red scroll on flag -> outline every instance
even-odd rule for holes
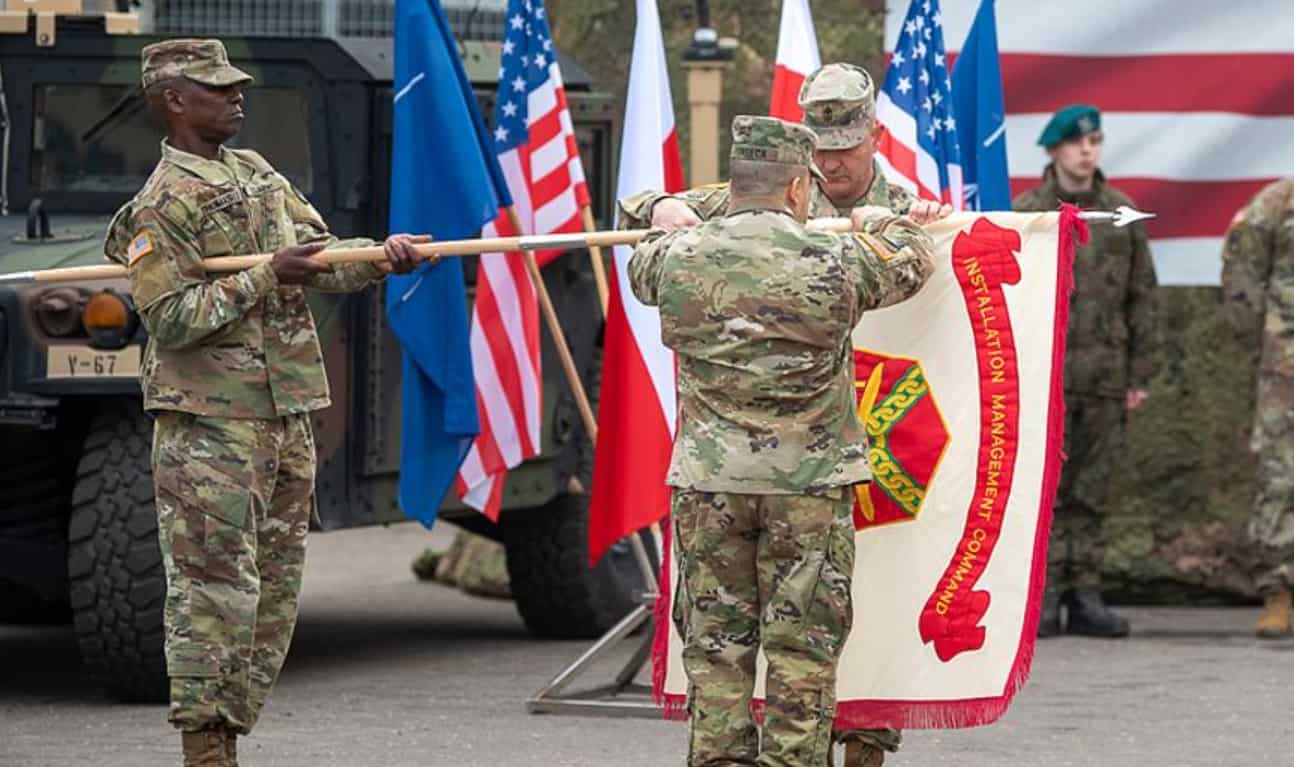
[[[1062,463],[1064,350],[1074,243],[1087,233],[1073,208],[1057,213],[959,213],[925,228],[935,240],[936,269],[928,284],[912,300],[865,315],[854,335],[858,413],[868,432],[873,482],[855,488],[856,563],[852,591],[856,630],[846,640],[838,675],[838,728],[938,728],[978,726],[998,719],[1027,679],[1039,617],[1052,505]],[[687,682],[681,663],[681,641],[669,620],[659,622],[654,658],[658,697],[668,715],[685,716]],[[668,569],[661,583],[673,584]]]

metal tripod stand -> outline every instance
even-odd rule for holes
[[[651,687],[634,681],[649,660],[654,634],[652,630],[654,607],[660,595],[656,575],[640,536],[635,532],[628,538],[646,587],[639,597],[640,604],[609,630],[578,658],[555,676],[550,682],[527,701],[527,711],[531,713],[577,714],[622,717],[659,717],[659,709],[651,699]],[[610,683],[567,692],[567,688],[594,663],[616,649],[638,629],[647,626],[637,648],[628,662]]]

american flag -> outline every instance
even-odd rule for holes
[[[877,98],[877,119],[883,130],[878,144],[877,159],[889,180],[925,198],[945,202],[959,210],[964,207],[962,172],[951,94],[950,62],[946,59],[940,10],[937,0],[912,0],[892,54],[883,87]]]
[[[493,136],[498,158],[514,202],[516,217],[522,231],[517,233],[507,210],[481,232],[484,237],[571,232],[582,230],[581,209],[590,203],[558,64],[542,0],[510,0],[495,104]],[[542,385],[537,297],[520,253],[504,255],[486,254],[480,258],[470,341],[481,430],[460,467],[457,488],[464,502],[497,521],[506,470],[539,453]],[[537,253],[541,264],[557,256],[557,252]]]
[[[1101,165],[1110,183],[1129,195],[1141,209],[1158,214],[1146,224],[1160,284],[1218,285],[1224,234],[1232,217],[1266,182],[1294,174],[1294,46],[1289,27],[1290,0],[1219,2],[1168,0],[1087,0],[1081,3],[996,0],[998,38],[1006,112],[1007,153],[1013,194],[1037,185],[1048,157],[1035,142],[1054,110],[1071,103],[1090,103],[1101,109],[1105,142]],[[954,46],[966,39],[978,2],[946,3],[944,34]],[[904,20],[895,12],[887,18],[887,48],[903,50]]]

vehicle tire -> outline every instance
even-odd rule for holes
[[[133,702],[165,702],[169,693],[163,648],[163,607],[165,596],[165,576],[158,542],[151,463],[152,424],[137,401],[110,402],[95,414],[82,450],[73,492],[69,534],[69,575],[74,628],[83,661],[116,698]]]
[[[544,638],[594,638],[604,633],[639,603],[636,598],[646,587],[628,540],[616,543],[592,569],[588,565],[588,496],[563,494],[544,507],[515,514],[505,527],[505,542],[511,590],[518,610],[531,633]],[[639,533],[656,568],[655,545],[649,531]]]
[[[559,496],[542,508],[525,510],[507,515],[502,526],[511,590],[519,612],[532,634],[548,638],[592,638],[600,636],[639,604],[638,596],[647,588],[628,539],[614,544],[593,569],[588,567],[588,494],[568,494]],[[577,420],[574,437],[574,471],[584,488],[591,488],[594,457],[593,445]],[[585,377],[593,411],[597,412],[601,381],[602,349],[598,347]],[[648,530],[639,533],[655,572],[659,566],[654,539]]]
[[[70,489],[75,477],[75,456],[84,437],[83,423],[71,412],[62,414],[57,429],[6,428],[0,431],[0,443],[10,446],[0,463],[0,560],[0,623],[25,624],[57,624],[70,622],[66,568],[68,512]]]

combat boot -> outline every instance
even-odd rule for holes
[[[1049,638],[1061,634],[1060,607],[1060,599],[1058,593],[1048,588],[1044,593],[1037,633],[1037,638]]]
[[[1107,638],[1121,638],[1129,635],[1130,627],[1128,621],[1107,608],[1099,591],[1094,590],[1075,590],[1066,595],[1066,602],[1068,610],[1067,629],[1068,633],[1078,635]]]
[[[234,763],[229,760],[228,749],[229,736],[225,730],[203,730],[195,732],[181,732],[184,767],[229,767]]]
[[[871,744],[860,742],[856,740],[848,740],[845,744],[845,753],[842,767],[882,767],[885,756],[885,751]]]
[[[225,738],[226,767],[239,767],[237,756],[237,734],[232,731],[226,731]]]
[[[1294,597],[1289,589],[1281,589],[1267,594],[1263,612],[1255,625],[1255,633],[1259,638],[1268,639],[1276,639],[1289,637],[1294,634],[1294,626],[1292,626],[1292,604]]]

